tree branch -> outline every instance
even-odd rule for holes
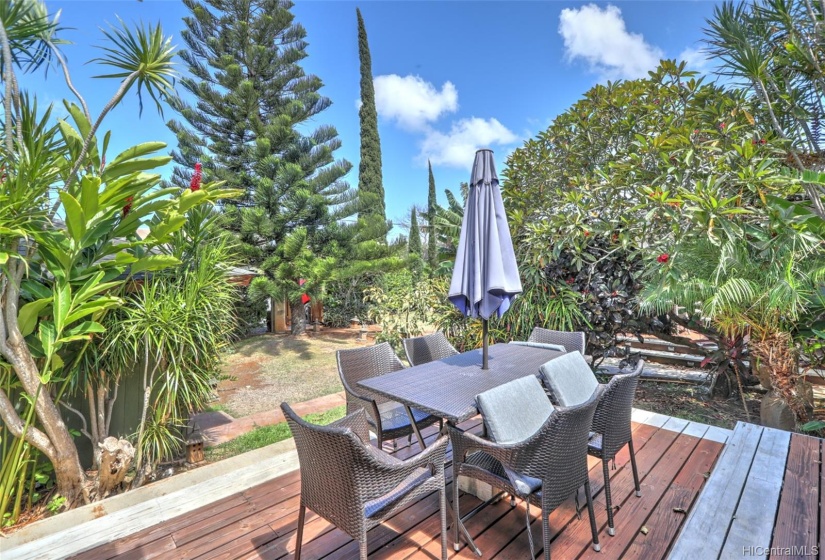
[[[24,437],[26,441],[42,452],[53,462],[56,460],[56,451],[47,435],[32,425],[27,426],[17,413],[4,390],[0,389],[0,417],[11,434],[18,438]]]
[[[88,427],[86,420],[84,416],[81,412],[62,401],[60,401],[59,404],[66,409],[71,412],[77,415],[80,419],[82,423],[82,427],[79,431],[84,435],[91,441],[93,445],[96,443],[95,441],[89,433],[87,429]]]

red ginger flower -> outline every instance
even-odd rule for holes
[[[126,199],[126,205],[123,207],[122,212],[122,218],[126,217],[130,211],[132,206],[133,199],[132,195]]]
[[[195,171],[192,177],[190,184],[190,188],[193,193],[201,188],[202,171],[202,167],[201,163],[195,163]]]
[[[659,255],[657,259],[657,262],[662,263],[662,264],[667,263],[669,259],[669,255],[666,253],[662,253],[664,254]]]

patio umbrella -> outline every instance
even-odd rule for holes
[[[491,150],[480,150],[476,152],[452,278],[448,298],[465,316],[483,318],[483,360],[482,369],[488,369],[488,319],[496,312],[500,318],[507,310],[513,298],[522,291],[518,269],[500,191]]]

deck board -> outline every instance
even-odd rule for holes
[[[764,427],[759,443],[742,495],[721,554],[721,558],[740,558],[744,549],[750,546],[769,548],[782,485],[784,469],[788,455],[791,433]]]
[[[746,525],[745,508],[764,492],[759,472],[765,477],[777,470],[786,471],[779,451],[783,436],[793,452],[793,462],[789,459],[780,496],[772,485],[776,507],[788,509],[794,524],[804,528],[802,534],[778,529],[772,545],[804,537],[806,543],[819,541],[818,502],[812,510],[812,493],[803,491],[815,478],[818,501],[821,450],[819,440],[773,432],[741,424],[732,436],[727,431],[643,411],[634,415],[633,434],[642,487],[642,498],[635,496],[627,448],[618,453],[615,468],[610,470],[617,536],[607,536],[601,461],[589,458],[590,474],[602,552],[593,553],[587,510],[578,519],[572,497],[551,514],[551,554],[556,558],[613,560],[618,559],[662,559],[673,549],[677,553],[685,524],[698,511],[711,511],[701,504],[706,492],[717,497],[728,492],[735,497],[720,540],[723,545],[729,525],[736,536],[738,523],[731,521],[742,496],[740,524]],[[289,558],[295,551],[300,482],[296,471],[259,485],[247,488],[197,510],[75,556],[83,560],[132,559],[247,558],[260,560]],[[367,535],[371,560],[437,559],[441,556],[440,523],[437,493],[431,493],[403,509]],[[528,555],[524,503],[512,507],[507,499],[486,507],[465,524],[486,558],[524,560]],[[343,560],[357,557],[358,544],[326,521],[308,510],[304,532],[303,559]],[[384,447],[402,459],[418,453],[418,445],[402,439],[396,449]],[[532,530],[537,553],[541,551],[542,540],[538,509],[531,506]],[[448,528],[449,558],[476,558],[461,540],[459,552],[452,550],[453,532]],[[715,480],[718,476],[742,478],[738,492]],[[461,494],[461,510],[467,512],[479,503],[477,497]],[[734,473],[721,462],[726,454],[734,465],[745,465],[743,473]],[[701,536],[704,545],[720,530],[716,525]],[[437,436],[432,427],[423,433],[429,442]],[[478,431],[481,427],[476,419],[465,426]],[[447,496],[451,499],[451,472],[449,468]]]
[[[820,439],[794,434],[791,438],[790,447],[774,533],[771,548],[791,548],[791,554],[785,556],[792,558],[802,558],[808,556],[799,551],[812,551],[818,542],[819,485],[820,477]]]
[[[726,536],[757,448],[763,428],[750,424],[738,423],[731,437],[727,442],[723,453],[694,508],[690,513],[683,529],[669,556],[670,560],[693,560],[700,552],[703,558],[717,558],[723,547]]]
[[[648,530],[647,534],[640,533],[626,550],[622,558],[629,560],[639,560],[660,559],[665,557],[680,527],[685,520],[686,514],[690,510],[721,451],[720,447],[715,441],[702,439],[697,446],[659,502],[643,524]]]

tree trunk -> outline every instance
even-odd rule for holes
[[[290,303],[291,317],[291,335],[299,335],[305,333],[306,324],[304,312],[304,305],[299,297],[297,300]]]
[[[135,449],[128,441],[107,436],[102,443],[98,443],[98,449],[96,454],[99,467],[98,471],[97,494],[96,499],[99,500],[104,498],[121,485],[131,465],[135,455]]]
[[[770,381],[774,391],[787,403],[799,423],[803,423],[809,420],[809,407],[802,389],[798,381],[796,356],[793,348],[790,333],[778,333],[770,335],[759,341],[751,340],[749,345],[751,354],[758,363],[758,367],[765,369],[770,377]]]

